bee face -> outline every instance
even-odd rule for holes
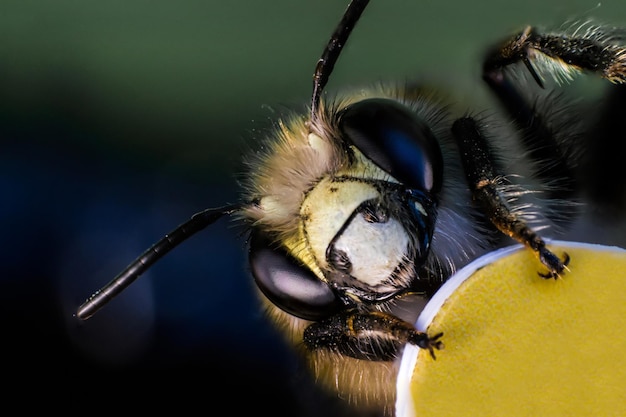
[[[546,82],[540,74],[589,71],[616,83],[626,81],[626,49],[600,27],[563,34],[546,34],[529,27],[489,50],[483,64],[483,79],[502,107],[502,114],[487,117],[471,115],[466,109],[457,112],[440,95],[419,85],[388,83],[322,97],[322,93],[342,47],[369,1],[352,0],[315,68],[313,93],[309,114],[286,114],[260,142],[259,150],[249,153],[240,203],[200,212],[148,250],[79,308],[77,317],[86,319],[180,242],[226,215],[247,226],[250,269],[269,317],[304,358],[317,381],[358,407],[373,407],[391,413],[394,401],[396,360],[407,343],[433,352],[441,347],[440,335],[428,335],[412,326],[428,299],[450,275],[474,258],[513,239],[525,244],[545,267],[542,277],[553,278],[563,275],[570,257],[552,253],[531,220],[550,216],[546,200],[556,197],[561,211],[575,197],[581,151],[567,141],[584,136],[595,138],[598,132],[588,125],[580,125],[581,110],[556,98],[537,105],[526,97]],[[515,66],[530,72],[532,84],[517,85],[509,70]],[[526,189],[512,179],[531,177],[538,189]],[[532,198],[539,191],[544,200]],[[509,167],[523,166],[520,172]]]
[[[299,137],[292,128],[282,139],[288,143],[269,141],[282,144],[253,164],[251,171],[260,173],[249,185],[250,199],[259,201],[258,205],[246,213],[249,221],[264,228],[264,233],[276,236],[289,252],[309,268],[316,276],[346,297],[367,302],[376,302],[406,290],[428,254],[437,215],[437,201],[442,179],[442,157],[438,142],[428,125],[406,107],[391,99],[371,98],[335,108],[323,118],[324,124],[318,133],[301,132]],[[292,161],[293,165],[282,163],[295,154],[307,159]],[[304,172],[296,167],[307,166],[321,167],[313,172]],[[284,214],[275,219],[275,212]],[[288,199],[281,199],[281,195],[289,195]]]

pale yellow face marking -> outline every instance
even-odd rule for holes
[[[335,248],[346,253],[352,264],[351,275],[366,284],[374,286],[389,278],[394,271],[402,262],[407,253],[409,242],[408,236],[401,223],[393,218],[384,223],[369,223],[361,216],[356,216],[340,237],[336,242]]]
[[[351,275],[369,285],[376,285],[387,279],[402,261],[407,253],[409,238],[400,222],[392,218],[382,223],[371,223],[366,221],[362,215],[355,215],[349,225],[345,224],[355,211],[364,201],[379,198],[379,193],[373,186],[357,180],[337,181],[325,178],[306,196],[302,208],[302,214],[307,241],[318,265],[323,269],[329,267],[326,258],[326,250],[331,242],[344,226],[345,228],[335,243],[335,248],[346,253],[352,264]]]
[[[337,182],[325,178],[313,189],[309,192],[303,203],[301,211],[309,245],[313,252],[318,264],[322,268],[328,267],[325,254],[329,244],[358,206],[364,201],[378,197],[378,192],[373,186],[360,182],[353,181]]]

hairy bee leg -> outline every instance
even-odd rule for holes
[[[543,118],[506,76],[505,68],[518,62],[524,64],[539,86],[543,87],[543,81],[536,69],[541,69],[559,79],[569,79],[574,72],[586,71],[597,74],[614,83],[626,83],[626,48],[617,42],[621,40],[621,35],[607,31],[599,27],[587,27],[577,35],[555,34],[543,34],[529,26],[522,31],[488,51],[483,64],[483,78],[522,133],[521,140],[528,154],[540,166],[537,175],[540,180],[555,185],[548,190],[549,198],[556,199],[566,199],[571,197],[578,188],[572,166],[568,164],[568,155],[556,142],[554,133]]]
[[[434,350],[443,349],[443,344],[440,340],[442,333],[432,336],[418,331],[409,323],[389,314],[381,312],[363,312],[349,311],[336,314],[327,319],[313,323],[305,329],[303,339],[306,347],[312,350],[321,349],[330,349],[358,359],[377,361],[388,361],[396,358],[405,344],[410,343],[423,349],[427,349],[433,358],[435,358]]]
[[[530,248],[548,270],[547,274],[541,273],[540,275],[546,278],[555,278],[562,274],[566,268],[569,258],[566,253],[563,261],[548,249],[544,240],[518,215],[511,210],[501,190],[502,184],[492,162],[492,154],[488,145],[475,120],[469,117],[465,117],[454,122],[452,130],[462,155],[463,166],[468,184],[475,200],[492,223],[502,232]]]
[[[542,81],[533,64],[542,65],[536,60],[544,58],[549,70],[556,76],[562,76],[567,77],[567,73],[578,71],[586,71],[594,73],[614,83],[626,83],[626,48],[617,41],[623,41],[623,34],[612,33],[599,27],[595,28],[589,27],[579,35],[555,34],[544,34],[537,32],[535,28],[528,26],[522,31],[495,47],[487,54],[483,68],[485,74],[497,72],[514,63],[523,62],[541,87]]]

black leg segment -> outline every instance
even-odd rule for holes
[[[548,269],[548,273],[539,273],[542,277],[555,278],[564,272],[568,261],[568,256],[562,261],[547,248],[545,242],[524,220],[520,215],[511,210],[503,191],[504,186],[502,176],[497,173],[494,166],[492,152],[476,121],[472,118],[466,117],[457,120],[453,125],[452,132],[458,144],[467,181],[474,199],[492,224],[502,232],[530,248],[538,257],[542,263]]]

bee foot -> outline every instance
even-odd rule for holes
[[[557,279],[563,274],[567,267],[570,261],[570,256],[566,253],[563,254],[563,260],[547,249],[543,248],[539,253],[539,257],[541,262],[548,268],[548,272],[545,273],[539,272],[538,275],[546,279]]]
[[[437,359],[434,350],[442,350],[444,347],[444,343],[439,339],[443,336],[443,332],[441,332],[431,337],[430,337],[424,333],[417,333],[415,339],[414,344],[420,348],[428,350],[432,359]]]

